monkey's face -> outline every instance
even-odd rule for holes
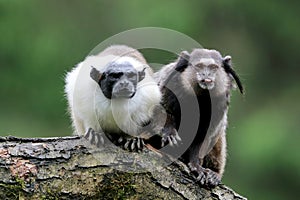
[[[217,74],[218,71],[220,67],[219,66],[213,59],[201,59],[200,62],[199,62],[192,64],[194,68],[196,71],[196,77],[198,84],[202,89],[206,89],[210,90],[214,88],[215,86],[215,82]]]
[[[93,73],[97,73],[99,74],[95,77],[98,77],[98,83],[105,97],[109,99],[116,98],[131,98],[135,95],[138,82],[142,80],[145,76],[145,72],[143,71],[139,72],[128,62],[120,64],[111,63],[107,68],[102,74],[99,71],[95,72],[95,68],[92,69],[91,73],[91,77],[95,80],[93,77]]]

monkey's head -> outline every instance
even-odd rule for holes
[[[194,66],[197,70],[196,75],[198,83],[201,88],[210,90],[214,88],[215,85],[216,73],[219,66],[212,62],[211,61],[211,60],[202,59],[203,61],[198,63],[195,65]]]
[[[220,53],[216,50],[200,49],[194,49],[191,54],[184,52],[183,56],[181,55],[176,68],[181,68],[183,69],[189,66],[189,70],[192,82],[198,84],[200,88],[210,90],[214,88],[219,84],[224,84],[229,76],[229,80],[235,80],[239,88],[241,93],[243,93],[243,87],[239,78],[236,73],[231,66],[231,57],[229,56],[222,57]]]
[[[138,82],[142,81],[145,76],[145,67],[142,71],[137,71],[134,67],[131,62],[125,60],[119,61],[121,60],[117,61],[109,62],[104,72],[100,73],[96,68],[92,67],[90,74],[91,78],[96,81],[99,85],[105,97],[109,99],[116,98],[131,98],[135,95]]]

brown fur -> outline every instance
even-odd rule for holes
[[[183,161],[189,166],[191,170],[197,174],[197,178],[201,184],[210,185],[216,185],[220,182],[224,171],[226,160],[226,135],[228,107],[230,99],[230,93],[233,84],[233,80],[239,81],[238,76],[232,77],[233,70],[230,64],[230,57],[223,58],[219,52],[215,50],[201,49],[195,49],[190,53],[186,59],[178,58],[176,62],[170,64],[164,67],[155,74],[156,80],[161,84],[161,88],[163,95],[162,103],[168,113],[169,118],[165,127],[166,133],[163,133],[163,137],[169,137],[177,134],[173,132],[167,132],[173,127],[177,129],[180,125],[181,121],[180,106],[187,108],[190,113],[194,112],[195,108],[191,107],[189,99],[196,95],[200,112],[200,118],[197,133],[191,145],[182,156]],[[178,134],[183,139],[183,144],[189,136],[190,131],[186,131]],[[165,82],[170,82],[169,85],[176,90],[172,92],[168,89]],[[173,75],[172,71],[177,70],[180,74]],[[182,106],[179,102],[185,104]],[[171,73],[173,77],[170,78]]]

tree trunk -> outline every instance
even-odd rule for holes
[[[193,176],[189,175],[187,167],[179,161],[172,161],[172,158],[150,148],[146,148],[142,153],[136,153],[128,152],[114,146],[108,145],[98,148],[90,144],[86,139],[76,136],[72,137],[52,138],[28,138],[0,137],[0,199],[165,199],[247,199],[237,194],[229,188],[223,185],[213,188],[204,188],[195,182]],[[162,164],[170,162],[169,166]]]

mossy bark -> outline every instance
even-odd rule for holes
[[[76,137],[48,138],[28,138],[0,137],[0,199],[165,199],[245,199],[227,187],[223,185],[213,188],[204,188],[197,184],[184,164],[178,161],[170,162],[172,159],[165,155],[157,151],[146,149],[141,153],[135,153],[124,151],[119,148],[111,146],[106,146],[97,148],[90,144],[85,138]],[[162,162],[169,161],[170,165],[163,165]]]

